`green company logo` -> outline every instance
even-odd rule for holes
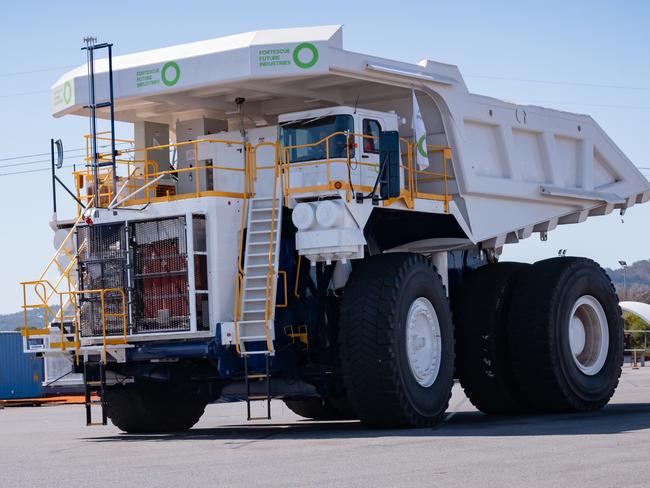
[[[178,82],[180,78],[181,72],[179,65],[173,61],[165,63],[162,67],[161,72],[161,79],[163,83],[167,86],[174,86]],[[170,70],[172,70],[174,74],[170,74]]]
[[[305,69],[311,68],[313,66],[317,63],[319,56],[318,49],[311,43],[305,42],[300,44],[294,48],[292,57],[294,64],[300,68]],[[307,61],[302,61],[300,58],[301,52],[309,51],[311,58]]]
[[[72,89],[71,85],[69,81],[68,81],[64,83],[63,94],[63,99],[65,104],[69,104],[71,100],[72,96]]]
[[[428,156],[426,149],[425,151],[426,138],[426,134],[421,136],[417,142],[417,149],[420,155],[423,157],[427,158]]]

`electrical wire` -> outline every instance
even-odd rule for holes
[[[0,169],[9,167],[13,167],[26,165],[30,165],[40,163],[50,162],[50,158],[46,159],[43,159],[32,161],[0,165]],[[50,153],[40,153],[38,154],[26,155],[11,157],[0,159],[0,162],[11,161],[26,159],[34,157],[45,156],[50,156]],[[67,154],[73,152],[86,151],[86,147],[82,148],[68,149],[63,152]],[[115,147],[122,145],[126,145],[130,143],[125,142],[117,142]],[[97,146],[99,150],[100,149],[110,147],[110,144]],[[78,157],[81,155],[72,155],[72,157]]]
[[[76,65],[67,65],[69,66],[64,66],[45,68],[36,69],[32,70],[15,72],[5,73],[0,73],[0,78],[7,77],[29,74],[66,69],[71,69],[76,67]]]
[[[606,88],[610,89],[625,90],[650,91],[650,87],[643,87],[607,84],[597,84],[561,81],[514,78],[483,75],[470,75],[463,75],[467,78],[473,78],[490,79],[506,81],[511,81],[528,83],[547,84],[567,86],[592,87],[593,88]]]
[[[50,166],[45,168],[41,168],[29,170],[16,171],[7,173],[0,173],[0,177],[5,176],[9,176],[23,174],[41,172],[45,171],[49,171],[51,170]],[[66,165],[61,167],[61,169],[74,167],[76,165]]]
[[[0,98],[8,98],[20,96],[34,95],[37,94],[49,93],[51,91],[47,90],[40,90],[42,91],[37,91],[25,92],[9,94],[1,95],[0,94]]]

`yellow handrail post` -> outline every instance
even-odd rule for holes
[[[195,141],[193,145],[194,149],[195,169],[195,179],[196,197],[199,197],[200,191],[200,184],[199,177],[200,179],[200,174],[198,170],[199,166],[198,159],[198,146],[196,142]]]
[[[444,169],[443,167],[444,179],[444,184],[445,198],[444,205],[445,213],[449,213],[449,204],[448,183],[447,162],[451,157],[451,150],[448,148],[444,148],[443,151]]]

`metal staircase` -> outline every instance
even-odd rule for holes
[[[252,168],[247,193],[255,196],[246,200],[242,220],[241,238],[243,243],[240,248],[238,283],[235,310],[234,332],[237,351],[244,360],[245,399],[247,404],[248,420],[271,419],[271,378],[270,359],[275,353],[274,343],[275,335],[274,325],[276,305],[280,243],[282,223],[282,195],[276,145],[275,162],[272,166],[257,166],[256,156],[257,147],[251,148],[252,156]],[[266,402],[266,415],[262,417],[251,417],[251,401],[262,400]],[[262,169],[270,170],[274,173],[267,179],[258,179],[258,171]],[[254,356],[263,356],[263,371],[259,360],[253,359]],[[256,370],[251,370],[251,362]]]
[[[107,425],[107,404],[105,398],[106,379],[105,362],[105,358],[102,358],[98,361],[94,362],[84,361],[83,366],[83,373],[85,393],[85,398],[86,426],[99,425]],[[93,422],[92,415],[92,405],[99,405],[101,408],[101,422]],[[99,398],[96,401],[94,398],[95,396]]]
[[[242,356],[256,354],[274,354],[274,325],[279,257],[280,231],[282,223],[281,201],[280,197],[265,196],[252,198],[249,202],[247,223],[246,242],[244,248],[244,261],[241,291],[239,320],[235,324],[238,350]]]

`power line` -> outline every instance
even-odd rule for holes
[[[48,171],[52,168],[46,167],[48,168],[43,168],[28,170],[17,171],[6,173],[0,173],[0,177],[5,176],[17,175],[21,174],[32,173],[47,171]],[[73,165],[66,165],[61,167],[61,169],[66,168],[71,168],[75,166]]]
[[[650,106],[624,105],[596,104],[575,102],[561,101],[539,100],[529,100],[521,99],[518,101],[512,101],[509,103],[519,104],[523,103],[532,104],[543,104],[568,105],[583,106],[603,108],[610,108],[633,109],[650,110]],[[551,108],[549,107],[542,107],[545,108]]]
[[[573,82],[564,81],[542,80],[533,79],[515,78],[503,77],[484,75],[464,75],[464,77],[473,78],[491,79],[507,81],[512,81],[529,83],[546,84],[569,86],[591,87],[596,88],[605,88],[623,90],[627,90],[650,91],[650,87],[643,87],[607,84],[600,84]]]
[[[52,153],[48,152],[46,153],[42,153],[27,155],[16,156],[12,157],[2,158],[1,157],[0,162],[14,160],[25,159],[33,157],[48,156]],[[87,149],[84,147],[82,148],[68,149],[63,152],[65,153],[70,152],[74,152],[83,150]]]
[[[30,165],[40,163],[50,162],[49,158],[45,159],[2,165],[0,165],[0,168],[14,167],[17,166]],[[50,156],[50,153],[38,153],[40,154],[25,155],[6,158],[0,159],[0,162],[17,160],[26,159],[34,157],[45,156]],[[77,152],[86,150],[85,146],[84,148],[78,148],[65,150],[64,153]],[[110,147],[110,143],[105,145],[97,145],[98,149]],[[125,145],[130,143],[124,142],[117,142],[115,146]],[[82,155],[70,155],[73,157],[78,157]]]
[[[8,98],[22,96],[26,96],[38,94],[49,93],[49,90],[42,90],[40,91],[25,92],[17,93],[1,95],[0,94],[0,98]]]
[[[59,70],[64,69],[70,69],[76,67],[75,65],[67,65],[69,66],[64,66],[45,68],[38,69],[26,71],[13,72],[7,73],[0,73],[0,78],[6,77],[17,76],[26,74],[30,74],[43,72]]]

